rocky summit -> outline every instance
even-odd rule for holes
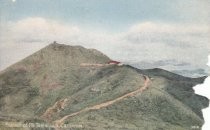
[[[184,130],[201,129],[204,122],[201,109],[206,108],[209,103],[208,99],[204,97],[195,94],[192,87],[203,82],[206,77],[194,78],[190,78],[175,74],[168,71],[156,68],[147,70],[141,70],[128,65],[124,65],[118,61],[114,61],[102,53],[94,49],[87,49],[80,46],[72,46],[53,43],[15,64],[0,72],[0,130],[34,130],[51,129],[59,130],[63,129],[82,130]]]

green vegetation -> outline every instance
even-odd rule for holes
[[[192,126],[202,126],[204,122],[201,110],[208,106],[208,99],[204,97],[195,94],[192,88],[195,85],[203,82],[204,77],[194,79],[185,77],[160,69],[141,70],[125,65],[121,66],[113,65],[106,65],[110,60],[108,57],[94,49],[88,49],[78,46],[70,46],[58,44],[51,44],[34,54],[13,65],[0,73],[0,117],[1,121],[0,130],[8,128],[2,124],[8,121],[14,122],[35,123],[46,123],[53,124],[53,121],[58,120],[65,116],[92,106],[100,104],[117,98],[128,93],[136,90],[144,85],[145,80],[143,75],[150,77],[149,89],[130,97],[128,97],[109,106],[96,110],[92,110],[87,112],[83,112],[75,116],[66,119],[64,123],[71,125],[82,125],[82,128],[75,127],[72,129],[99,130],[191,130]],[[82,63],[93,64],[92,66],[81,66]],[[93,66],[98,63],[103,66]],[[67,102],[63,102],[65,98]]]

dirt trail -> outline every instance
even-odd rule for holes
[[[54,114],[58,113],[63,109],[64,109],[65,106],[67,101],[69,100],[66,98],[64,99],[62,99],[58,101],[51,107],[49,107],[41,117],[49,122],[51,122],[52,119],[51,119]]]
[[[109,65],[107,64],[100,64],[98,63],[99,64],[94,63],[96,64],[85,63],[81,63],[80,66],[83,67],[101,67]]]
[[[136,90],[126,94],[113,100],[105,102],[100,104],[85,108],[77,112],[73,113],[69,115],[67,115],[58,120],[54,121],[55,125],[59,126],[64,124],[64,121],[69,118],[77,115],[81,113],[86,112],[92,110],[97,110],[111,105],[125,98],[134,96],[139,93],[143,92],[144,90],[148,89],[150,80],[149,77],[145,76],[144,77],[145,81],[144,82],[144,86],[141,87]]]
[[[99,64],[95,63],[90,64],[92,63],[82,63],[81,62],[80,67],[104,67],[114,65],[122,66],[124,64],[120,63],[122,64],[113,64],[115,63],[111,64],[106,63],[102,64],[98,63]]]

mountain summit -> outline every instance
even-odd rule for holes
[[[11,123],[34,124],[40,123],[49,125],[43,127],[50,127],[53,129],[63,129],[118,130],[188,130],[195,128],[200,129],[204,122],[201,109],[206,108],[209,103],[208,99],[204,97],[195,94],[192,87],[203,82],[206,77],[196,78],[190,78],[181,76],[158,68],[146,70],[142,70],[126,65],[122,65],[119,61],[114,61],[102,53],[94,49],[87,49],[80,46],[71,46],[54,43],[49,45],[19,62],[9,67],[0,73],[0,128],[5,129],[11,129]],[[43,129],[34,125],[33,129]],[[24,128],[16,126],[15,130]],[[29,127],[23,129],[30,129]]]

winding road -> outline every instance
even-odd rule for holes
[[[134,96],[139,93],[141,93],[147,89],[148,89],[150,80],[149,77],[144,75],[143,78],[144,76],[145,82],[144,80],[144,85],[141,87],[140,87],[136,90],[128,93],[115,99],[109,101],[96,105],[88,107],[85,108],[77,112],[75,112],[71,114],[65,116],[60,119],[54,121],[54,122],[56,126],[60,126],[64,124],[65,120],[66,120],[71,117],[75,116],[81,113],[87,112],[91,110],[98,110],[105,107],[109,106],[125,98]]]

